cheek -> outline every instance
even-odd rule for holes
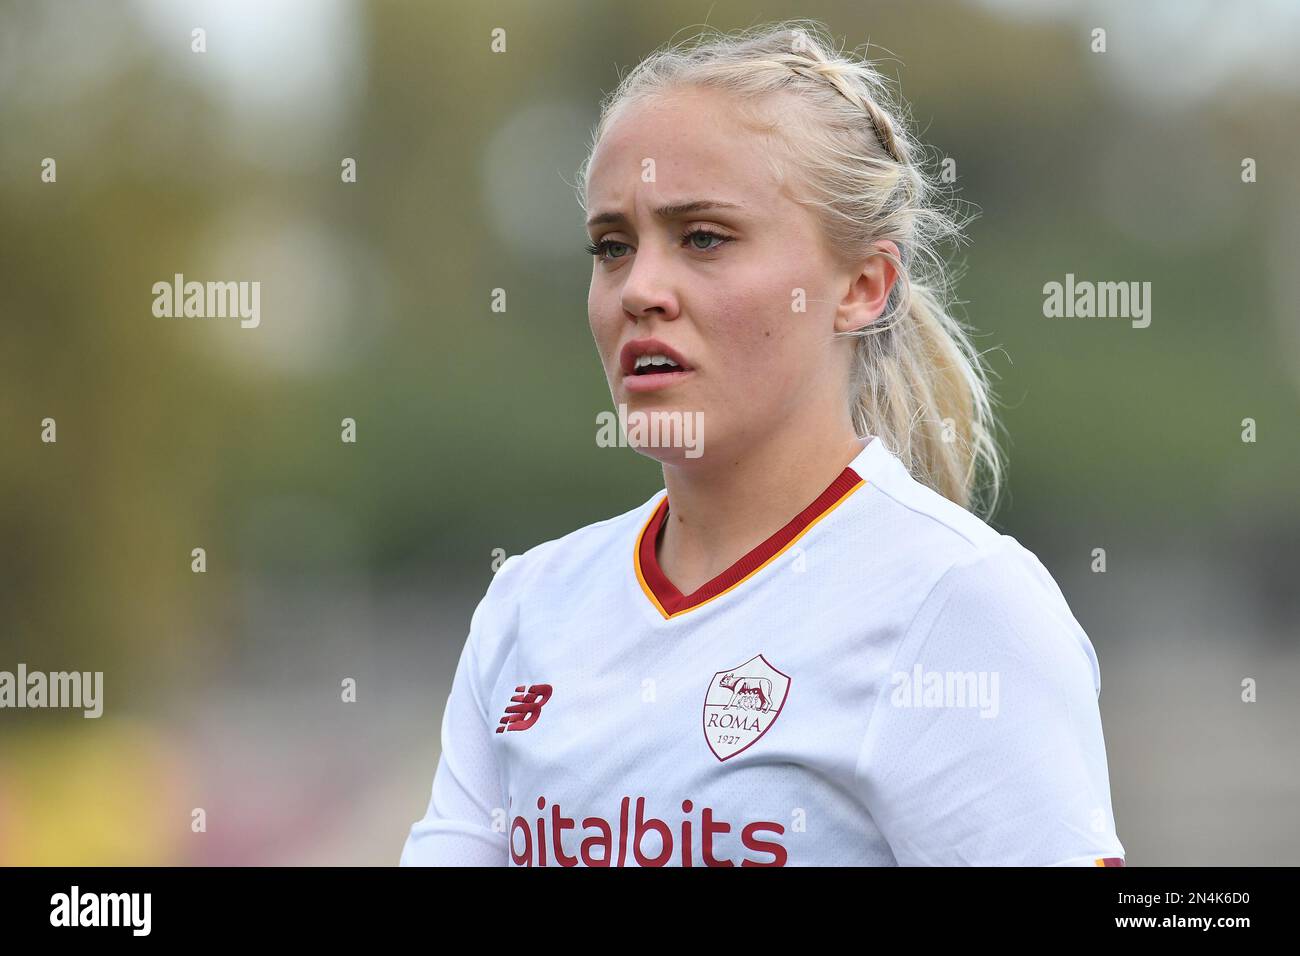
[[[782,279],[755,276],[753,283],[736,287],[727,299],[716,329],[715,338],[724,350],[728,367],[734,379],[751,384],[747,391],[784,391],[790,381],[797,377],[800,368],[799,351],[803,347],[801,332],[807,325],[808,313],[796,313],[791,309],[793,283]]]
[[[611,354],[618,341],[620,318],[611,312],[609,308],[593,290],[588,299],[588,319],[591,332],[602,362],[608,367],[612,359]]]

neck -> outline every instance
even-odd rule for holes
[[[719,449],[707,466],[701,467],[702,459],[688,464],[664,463],[664,479],[670,507],[657,553],[660,568],[681,593],[690,594],[776,532],[821,494],[865,446],[850,426],[830,433],[791,429],[766,434],[731,450]]]

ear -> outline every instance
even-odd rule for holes
[[[849,277],[850,284],[836,311],[835,322],[835,332],[855,331],[862,328],[879,318],[884,311],[892,288],[899,279],[899,271],[895,261],[900,261],[900,250],[892,240],[879,240],[873,244],[873,251]]]

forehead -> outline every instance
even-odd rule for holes
[[[781,200],[780,184],[767,139],[745,126],[737,115],[735,98],[717,90],[687,89],[660,94],[648,100],[629,104],[608,127],[593,154],[588,181],[588,206],[628,206],[636,196],[713,196],[758,207]],[[654,182],[643,182],[646,160],[653,160]]]

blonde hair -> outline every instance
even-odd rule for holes
[[[890,258],[899,273],[882,316],[862,329],[837,335],[855,337],[848,401],[857,435],[876,435],[898,456],[915,478],[965,508],[991,516],[997,505],[1004,467],[995,439],[994,401],[984,366],[963,324],[949,313],[951,277],[940,245],[961,242],[968,219],[959,221],[955,202],[928,168],[930,159],[908,129],[907,115],[883,76],[869,61],[839,50],[818,21],[788,20],[726,35],[708,30],[686,44],[669,44],[642,60],[602,102],[590,149],[580,171],[584,207],[592,154],[608,127],[629,105],[684,86],[715,89],[735,95],[738,116],[775,147],[767,157],[780,183],[792,172],[799,186],[795,200],[811,207],[823,225],[829,250],[849,265],[874,254]],[[775,121],[764,109],[776,94],[797,98],[797,107],[783,111]],[[896,242],[899,258],[871,247],[881,238]]]

